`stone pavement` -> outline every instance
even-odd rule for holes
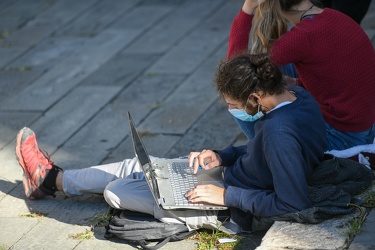
[[[211,83],[216,65],[225,56],[228,34],[232,20],[242,5],[242,0],[129,0],[125,1],[111,0],[0,0],[0,224],[0,249],[134,249],[133,246],[105,240],[103,227],[94,227],[94,239],[84,240],[75,239],[73,235],[86,232],[94,222],[90,219],[105,213],[108,207],[100,195],[92,195],[67,199],[61,193],[57,197],[34,201],[26,200],[21,182],[22,172],[16,161],[14,150],[16,133],[24,126],[31,127],[36,133],[41,147],[47,150],[57,165],[65,169],[79,168],[122,160],[133,156],[126,114],[129,110],[141,132],[150,154],[157,156],[174,157],[205,148],[222,148],[230,143],[243,143],[243,136],[224,106],[220,104]],[[375,212],[368,216],[361,233],[352,243],[353,249],[371,249]],[[316,249],[316,242],[325,243],[320,249],[338,249],[344,246],[339,234],[332,234],[334,238],[316,238],[312,232],[310,238],[315,238],[315,243],[302,238],[308,245],[300,245],[300,249]],[[375,6],[374,1],[362,25],[375,43]],[[168,244],[162,249],[195,249],[196,243],[193,239]],[[272,232],[279,232],[276,224],[266,235],[260,248],[266,248],[270,241],[275,242]],[[260,237],[255,235],[243,249],[254,249],[260,245]],[[289,247],[278,243],[271,246],[278,249]],[[293,239],[290,234],[280,240]],[[44,216],[39,217],[29,216],[36,213]],[[342,245],[332,245],[338,241]]]

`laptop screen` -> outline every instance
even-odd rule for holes
[[[128,112],[128,116],[129,122],[132,138],[135,153],[142,168],[145,176],[156,201],[158,205],[159,204],[158,200],[160,197],[158,188],[154,174],[154,173],[149,155],[148,155],[139,135],[135,127],[134,122],[130,114],[130,112]]]

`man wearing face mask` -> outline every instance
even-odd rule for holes
[[[219,94],[229,106],[229,111],[236,117],[245,121],[259,120],[255,123],[255,137],[245,145],[238,147],[231,146],[221,151],[205,150],[198,152],[192,152],[188,157],[196,172],[199,165],[206,169],[224,165],[225,190],[213,190],[206,186],[198,186],[187,195],[192,202],[208,202],[224,204],[231,208],[231,220],[240,226],[241,230],[253,230],[252,225],[254,218],[270,217],[310,208],[313,204],[309,198],[307,180],[312,174],[313,169],[321,160],[327,145],[326,141],[324,121],[318,105],[312,96],[305,90],[296,86],[288,89],[278,68],[271,62],[266,54],[257,55],[243,54],[222,63],[216,75],[216,85]]]
[[[184,223],[191,229],[205,228],[222,230],[228,233],[237,233],[250,230],[258,230],[259,226],[255,227],[254,222],[261,218],[268,218],[311,208],[313,204],[308,195],[307,179],[312,175],[313,167],[319,163],[326,147],[326,139],[323,117],[317,104],[310,94],[303,89],[296,86],[291,89],[287,89],[279,69],[273,64],[265,54],[257,55],[245,54],[221,63],[216,76],[216,84],[218,93],[227,103],[231,111],[246,119],[260,118],[255,127],[255,136],[247,145],[239,147],[229,147],[220,151],[205,150],[190,153],[189,158],[190,165],[196,173],[199,165],[206,169],[224,166],[225,189],[214,185],[199,185],[186,193],[185,197],[192,203],[206,203],[230,207],[231,220],[223,223],[219,220],[219,212],[212,210],[163,210],[156,204],[136,158],[129,159],[119,162],[79,169],[62,170],[39,148],[35,133],[29,128],[22,129],[17,136],[16,155],[24,173],[23,180],[25,195],[32,200],[39,199],[62,191],[69,197],[94,193],[102,193],[106,201],[111,207],[147,213],[164,222]]]

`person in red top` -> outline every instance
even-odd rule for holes
[[[272,60],[275,64],[281,66],[293,62],[299,77],[293,82],[309,91],[317,101],[323,114],[326,124],[328,143],[328,150],[342,150],[358,145],[373,144],[375,135],[375,53],[374,48],[369,38],[360,26],[348,16],[340,12],[327,8],[323,9],[316,6],[309,0],[245,0],[243,7],[233,21],[230,33],[227,58],[232,57],[248,50],[250,33],[254,16],[253,13],[261,3],[263,11],[267,10],[267,5],[272,6],[271,11],[274,18],[281,17],[286,19],[294,25],[289,31],[283,31],[277,39],[270,39],[268,34],[263,34],[263,45],[269,52]]]

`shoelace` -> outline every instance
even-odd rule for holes
[[[37,143],[33,143],[32,147],[35,153],[38,155],[40,162],[44,162],[46,159],[47,161],[50,165],[53,165],[53,161],[50,158],[49,154],[44,150],[37,145]]]
[[[53,161],[51,159],[49,155],[46,151],[39,147],[38,148],[40,152],[41,152],[45,159],[47,159],[48,163],[51,165],[53,165]],[[42,156],[39,157],[42,159]]]

